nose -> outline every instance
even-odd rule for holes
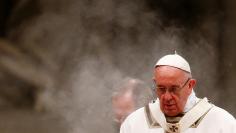
[[[163,97],[166,101],[170,101],[172,98],[172,96],[169,91],[166,91],[164,95],[163,93],[164,96]]]

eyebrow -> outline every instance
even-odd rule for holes
[[[184,83],[182,86],[180,85],[171,85],[171,87],[179,87],[183,88],[182,87],[186,86],[186,85],[191,78],[188,77],[188,78]],[[165,87],[165,85],[163,85],[157,84],[157,87]]]
[[[171,87],[182,87],[179,85],[171,85]],[[157,87],[166,87],[163,85],[157,85]]]

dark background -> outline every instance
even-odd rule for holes
[[[111,96],[114,84],[127,77],[139,78],[152,86],[152,73],[154,64],[161,56],[174,53],[175,50],[189,61],[193,75],[198,81],[195,90],[199,97],[206,97],[216,105],[225,109],[236,117],[235,95],[236,63],[235,41],[236,27],[236,2],[231,0],[126,0],[26,0],[0,0],[0,118],[0,133],[55,133],[66,133],[93,133],[116,132],[112,125]]]

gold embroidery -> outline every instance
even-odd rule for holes
[[[173,125],[173,126],[169,128],[172,132],[177,132],[179,128],[178,127]]]
[[[206,112],[206,113],[199,118],[195,123],[194,121],[194,125],[193,123],[190,128],[197,128],[200,123],[206,115],[212,108],[213,106],[207,111]]]
[[[180,131],[180,127],[179,123],[167,123],[168,130],[172,133],[179,133],[180,132],[179,129]]]
[[[145,109],[146,119],[148,124],[150,128],[161,128],[160,124],[158,123],[152,115],[150,111],[149,105],[147,105],[143,108]],[[206,115],[211,109],[213,106],[209,109],[209,110],[205,112],[205,114],[200,117],[197,121],[192,124],[189,128],[197,128],[200,123]],[[170,125],[172,126],[169,126],[169,130],[173,133],[178,133],[179,127],[174,125]],[[179,121],[181,118],[180,116],[180,119],[178,117],[177,121]],[[167,131],[165,131],[165,133],[170,133]],[[194,108],[196,106],[195,104]],[[173,122],[172,120],[171,124]],[[178,122],[176,122],[176,123],[177,124]]]

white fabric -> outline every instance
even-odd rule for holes
[[[189,64],[184,58],[177,54],[170,54],[172,55],[167,55],[158,60],[155,66],[155,67],[160,66],[166,65],[169,66],[175,67],[181,69],[190,73],[191,73],[191,70]]]
[[[196,128],[189,128],[183,132],[180,133],[236,133],[236,122],[235,118],[226,111],[216,106],[213,106],[210,110],[204,117]],[[120,133],[164,133],[164,132],[163,128],[150,128],[147,122],[147,117],[146,119],[144,108],[142,108],[137,110],[127,117],[127,118],[122,125],[120,131]],[[154,103],[150,104],[150,112],[151,110],[153,116],[159,124],[162,123],[164,115],[160,113],[158,113],[159,102]],[[165,125],[160,125],[166,128]]]
[[[157,101],[155,103],[151,104],[149,104],[150,110],[151,112],[155,112],[156,113],[152,113],[152,114],[155,119],[160,125],[162,127],[165,129],[167,129],[168,128],[166,124],[166,119],[159,106],[159,101],[157,98]]]
[[[197,104],[188,112],[183,116],[179,122],[180,123],[175,124],[167,123],[164,115],[160,109],[159,105],[159,101],[158,101],[154,104],[150,104],[149,106],[152,114],[155,119],[161,126],[161,127],[167,131],[171,132],[170,129],[173,125],[178,126],[178,130],[183,131],[184,131],[193,124],[211,108],[212,108],[213,105],[207,102],[209,101],[205,98],[201,100],[199,100],[198,104]]]
[[[207,98],[203,98],[205,99],[200,100],[194,107],[185,114],[179,122],[180,127],[180,131],[183,132],[189,128],[193,124],[206,113],[213,107],[213,105],[209,103],[208,102]]]
[[[194,91],[192,90],[191,94],[189,96],[185,106],[184,111],[185,112],[189,111],[199,100],[196,96]]]

